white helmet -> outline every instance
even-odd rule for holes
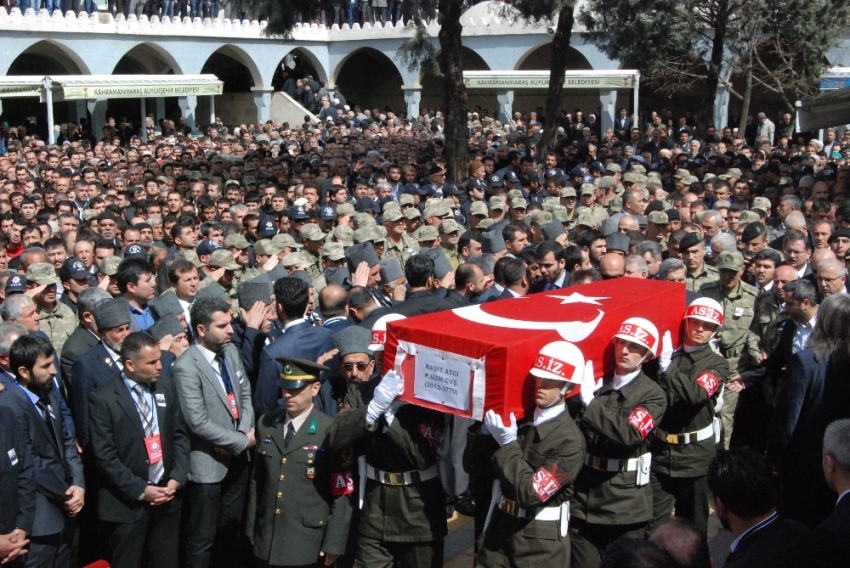
[[[548,379],[565,381],[570,383],[581,384],[583,377],[585,365],[585,359],[580,349],[572,343],[564,341],[555,341],[544,346],[539,352],[530,372],[533,376]]]
[[[693,301],[686,310],[685,319],[696,319],[717,325],[719,327],[723,327],[724,319],[723,309],[718,302],[709,298],[703,297]]]
[[[387,324],[390,322],[402,320],[406,319],[406,317],[400,314],[390,313],[392,314],[387,314],[378,319],[374,324],[371,331],[371,342],[368,348],[372,351],[383,351],[387,338]]]
[[[635,317],[629,318],[623,322],[614,336],[614,338],[619,338],[639,345],[647,349],[647,354],[644,360],[649,360],[655,356],[659,341],[659,334],[655,324],[644,318]]]

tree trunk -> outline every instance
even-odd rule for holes
[[[440,0],[439,11],[441,18],[441,25],[439,33],[440,50],[438,61],[443,78],[443,99],[445,147],[444,152],[447,164],[447,179],[458,185],[467,175],[469,157],[466,106],[466,93],[463,78],[462,49],[462,25],[460,21],[462,10],[462,0]]]
[[[714,112],[715,98],[722,69],[725,43],[727,36],[728,11],[728,1],[718,1],[717,6],[718,16],[713,38],[711,56],[708,67],[708,71],[704,85],[704,99],[702,107],[707,123],[714,123]],[[719,131],[727,125],[714,124],[715,128]]]
[[[745,138],[745,134],[752,93],[753,73],[753,65],[752,51],[750,50],[748,54],[748,62],[745,68],[745,86],[742,98],[742,108],[738,126],[740,138]],[[747,141],[748,145],[752,141]]]
[[[571,37],[571,32],[574,22],[574,2],[565,2],[558,14],[558,22],[553,39],[552,48],[552,57],[550,67],[550,76],[544,115],[544,129],[538,146],[539,154],[554,148],[557,138],[557,131],[562,103],[562,94],[567,63],[567,58]]]

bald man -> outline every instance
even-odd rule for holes
[[[622,233],[626,233],[630,231],[639,231],[640,229],[639,224],[636,217],[630,216],[624,216],[619,220],[618,225],[618,231]]]
[[[599,267],[599,273],[603,280],[618,278],[625,276],[625,260],[622,255],[614,253],[606,253],[601,259]]]

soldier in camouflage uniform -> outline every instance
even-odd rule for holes
[[[723,307],[724,327],[719,336],[719,344],[721,353],[729,363],[730,377],[746,371],[758,364],[760,358],[759,337],[751,331],[755,313],[755,303],[758,296],[757,289],[741,280],[744,268],[743,256],[737,251],[722,251],[718,257],[719,280],[705,284],[698,290],[701,294],[718,302]],[[723,427],[723,446],[727,448],[732,435],[734,414],[739,395],[725,388],[719,413]]]
[[[62,346],[78,325],[76,314],[64,303],[57,301],[56,286],[60,281],[56,274],[54,267],[49,263],[40,263],[29,265],[26,275],[28,290],[44,285],[44,289],[33,297],[40,320],[41,330],[47,334],[57,353],[61,353]]]
[[[301,228],[300,235],[304,247],[299,253],[303,259],[306,265],[305,270],[313,281],[313,287],[317,293],[324,287],[324,282],[320,255],[322,250],[326,234],[322,232],[318,225],[312,223],[308,223]]]

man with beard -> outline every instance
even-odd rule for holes
[[[9,370],[16,376],[13,388],[7,387],[0,398],[0,403],[13,411],[17,418],[17,426],[33,460],[37,493],[37,505],[31,532],[23,537],[30,540],[26,564],[33,566],[70,566],[74,519],[85,505],[85,484],[82,465],[73,434],[64,426],[53,381],[57,371],[54,347],[45,339],[31,335],[25,335],[16,340],[9,350]],[[18,459],[13,452],[7,458],[15,465]]]

